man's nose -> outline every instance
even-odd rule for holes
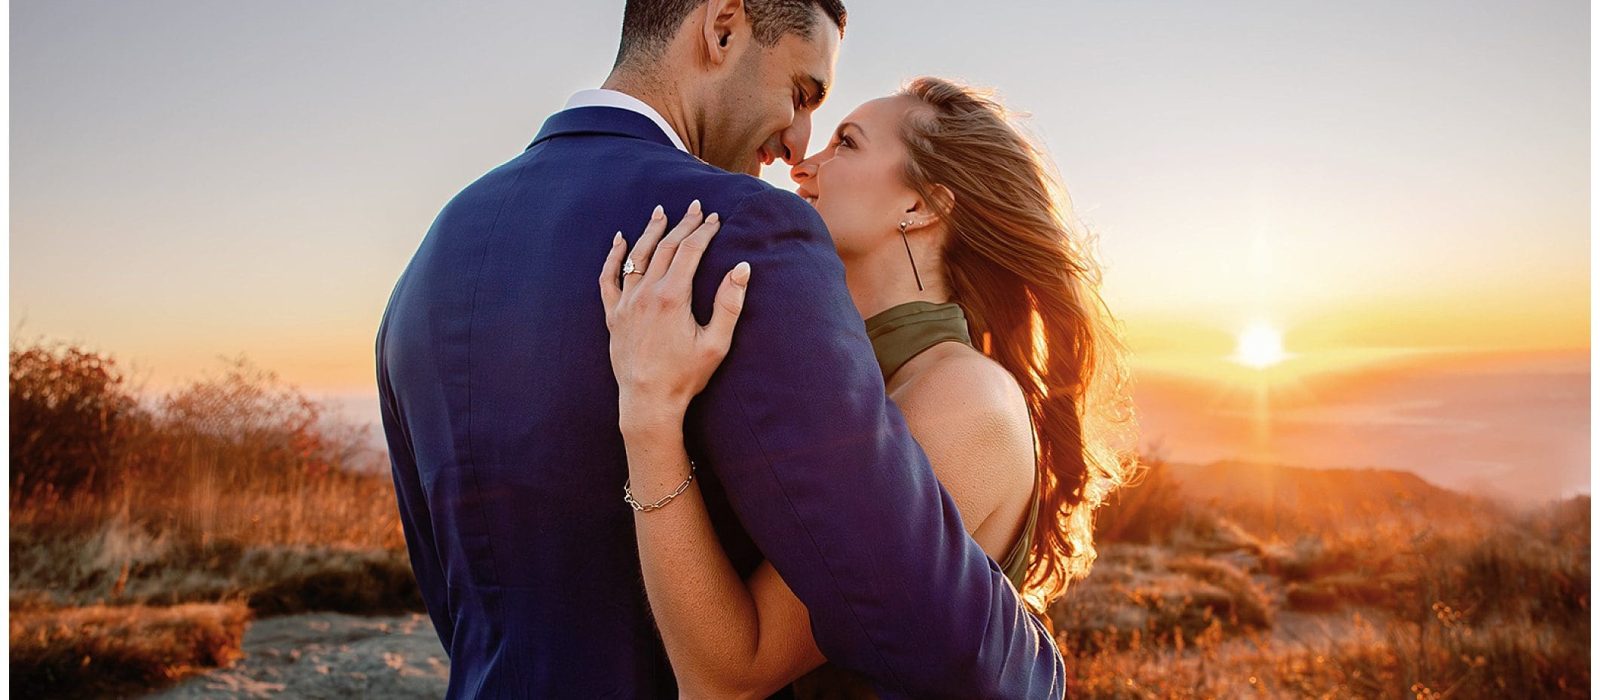
[[[807,110],[798,114],[789,127],[782,132],[780,139],[785,151],[783,155],[783,160],[792,166],[801,162],[805,157],[811,130],[811,111]]]

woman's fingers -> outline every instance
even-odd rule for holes
[[[604,262],[599,280],[600,290],[604,309],[608,318],[617,305],[622,292],[621,281],[619,277],[622,262],[628,250],[622,232],[618,231],[613,238],[612,245]]]
[[[624,274],[621,283],[622,289],[630,289],[636,285],[651,264],[653,252],[666,231],[667,220],[662,206],[657,204],[646,227],[628,255],[633,264],[633,271]]]
[[[719,351],[718,362],[727,353],[736,324],[744,306],[745,296],[750,277],[751,268],[748,262],[741,262],[726,275],[716,294],[712,316],[704,330],[715,348]]]
[[[691,294],[693,278],[702,257],[711,240],[720,229],[720,218],[717,213],[713,213],[705,218],[704,222],[677,244],[677,251],[673,258],[669,269],[665,272],[666,278],[663,284],[667,289],[685,296]]]
[[[649,258],[649,265],[645,272],[644,282],[653,282],[664,277],[682,241],[702,223],[704,218],[700,201],[696,199],[690,205],[684,216],[679,222],[655,247]]]

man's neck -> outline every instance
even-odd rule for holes
[[[676,86],[669,81],[661,81],[620,68],[610,74],[601,87],[626,94],[645,103],[659,114],[682,142],[689,153],[698,157],[701,153],[701,144],[698,135],[688,127],[687,112],[677,94]]]

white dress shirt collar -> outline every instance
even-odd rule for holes
[[[576,93],[566,103],[565,108],[592,106],[606,106],[626,109],[644,115],[657,124],[677,148],[687,153],[687,149],[681,139],[660,114],[653,108],[644,102],[628,94],[610,89],[599,88],[583,90]]]

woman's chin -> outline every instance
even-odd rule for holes
[[[808,200],[808,204],[812,206],[812,208],[816,210],[818,215],[831,231],[834,225],[834,221],[831,220],[827,212],[827,210],[818,206],[816,200]]]

